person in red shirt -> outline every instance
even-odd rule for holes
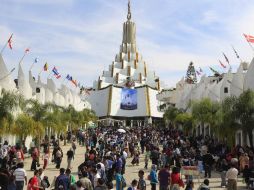
[[[34,171],[34,176],[30,179],[28,185],[27,190],[39,190],[44,188],[40,186],[39,183],[38,176],[39,178],[39,171],[37,170]]]
[[[180,176],[180,173],[179,168],[175,167],[174,167],[172,171],[171,178],[170,190],[171,189],[180,189],[180,187],[183,187],[184,189],[184,184]]]

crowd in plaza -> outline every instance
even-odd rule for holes
[[[112,127],[100,127],[95,129],[83,131],[83,130],[68,132],[66,141],[70,144],[70,148],[67,152],[63,152],[59,142],[64,139],[61,135],[59,139],[51,138],[46,138],[36,147],[36,143],[32,143],[30,153],[32,160],[30,169],[34,172],[34,176],[28,180],[24,165],[24,149],[22,145],[10,146],[7,141],[1,146],[0,153],[0,183],[1,189],[16,190],[23,190],[26,184],[28,190],[51,189],[72,190],[76,189],[81,190],[103,190],[112,189],[121,190],[125,189],[130,190],[147,190],[150,183],[151,190],[155,190],[158,188],[161,190],[176,190],[180,189],[193,190],[195,185],[194,180],[195,176],[190,173],[182,175],[184,170],[194,170],[200,174],[204,179],[203,183],[197,188],[201,190],[209,190],[209,180],[215,173],[219,173],[221,177],[221,186],[231,190],[237,190],[237,180],[239,176],[243,177],[246,186],[253,184],[254,166],[254,159],[253,148],[247,146],[243,147],[238,145],[232,148],[227,146],[226,142],[215,139],[208,136],[201,136],[195,137],[185,134],[181,131],[168,128],[138,127],[123,129]],[[142,162],[144,162],[144,169],[140,170],[136,176],[134,176],[130,186],[126,183],[125,176],[125,171],[126,167],[135,167]],[[72,163],[75,158],[75,151],[77,146],[84,146],[84,162],[79,165],[74,167]],[[49,179],[44,173],[47,169],[49,162],[53,162],[59,171],[59,175],[53,179]],[[67,158],[67,168],[60,167],[64,154]],[[38,160],[43,157],[43,164],[41,167]],[[130,159],[131,166],[126,166],[127,159]],[[78,176],[73,175],[71,171],[78,171]]]

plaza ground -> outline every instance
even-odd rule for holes
[[[130,157],[127,159],[126,170],[126,172],[124,176],[126,180],[128,187],[133,179],[138,179],[138,171],[142,168],[145,172],[145,177],[146,179],[150,171],[150,169],[144,169],[144,155],[141,155],[140,159],[140,163],[139,166],[132,166]],[[78,180],[77,172],[77,168],[84,160],[85,147],[77,146],[74,162],[73,160],[72,165],[72,173]],[[221,188],[220,185],[220,174],[215,172],[212,173],[212,178],[208,180],[210,180],[210,189],[223,190],[227,188]],[[49,177],[49,182],[52,183],[54,176],[58,176],[59,174],[59,169],[56,169],[54,164],[50,162],[45,172],[44,171],[45,175]],[[25,168],[27,172],[28,178],[29,180],[33,175],[33,171],[30,171],[31,162],[31,158],[30,157],[25,159]],[[61,167],[66,168],[67,166],[67,160],[66,153],[70,147],[70,145],[65,145],[67,146],[61,146],[62,150],[63,150],[64,156],[62,162]],[[246,189],[244,184],[242,182],[242,178],[238,178],[238,189],[241,190]],[[197,189],[199,185],[198,180],[199,179],[194,179],[195,185],[195,190]],[[149,190],[150,186],[149,181],[147,181],[147,190]],[[40,160],[41,168],[43,165],[43,161],[41,157]],[[200,181],[201,183],[203,180],[203,176],[201,176]],[[151,162],[149,162],[149,167],[147,168],[150,168],[151,164]],[[159,189],[159,187],[156,188]]]

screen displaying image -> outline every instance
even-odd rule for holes
[[[123,88],[121,94],[121,104],[120,108],[124,110],[133,110],[137,109],[137,91],[138,90],[134,89]]]

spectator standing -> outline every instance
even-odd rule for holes
[[[160,190],[168,190],[168,189],[170,182],[170,178],[169,167],[167,164],[165,167],[160,170],[158,174],[159,184]]]
[[[15,176],[15,180],[16,188],[18,190],[23,190],[25,184],[26,186],[27,182],[27,176],[26,172],[24,168],[24,164],[25,163],[21,162],[17,164],[17,168],[14,172],[13,175]]]
[[[235,167],[233,163],[231,163],[231,168],[227,171],[226,176],[227,180],[228,178],[228,182],[227,189],[230,190],[237,190],[237,181],[238,171]]]

